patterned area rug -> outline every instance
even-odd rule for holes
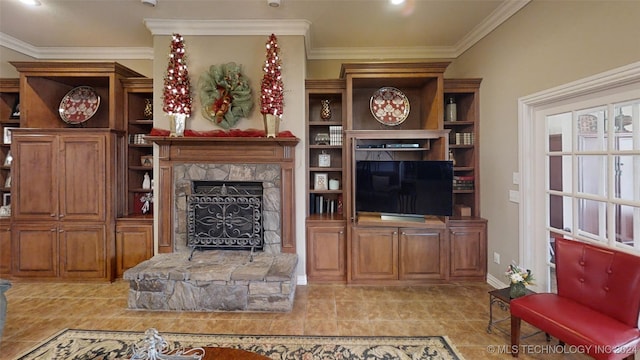
[[[336,359],[421,359],[464,360],[447,338],[443,336],[411,337],[338,337],[316,336],[268,336],[246,335],[217,335],[174,333],[161,333],[160,334],[171,348],[206,346],[236,348],[250,351],[275,359],[321,359],[325,360]],[[67,329],[57,334],[32,350],[21,356],[18,360],[45,359],[129,359],[132,354],[132,345],[138,343],[145,338],[144,333],[123,331],[99,331]]]

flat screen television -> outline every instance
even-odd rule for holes
[[[355,199],[356,212],[380,213],[382,215],[422,218],[426,215],[439,216],[451,216],[453,212],[453,165],[451,161],[396,161],[365,160],[356,162]]]

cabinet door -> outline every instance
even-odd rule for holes
[[[61,277],[70,278],[106,278],[105,261],[106,256],[105,249],[105,229],[104,225],[78,224],[68,224],[60,223],[58,232],[60,244],[60,273]]]
[[[48,135],[18,135],[13,138],[14,165],[12,187],[16,187],[18,191],[13,191],[12,208],[12,219],[18,221],[39,220],[58,220],[58,189],[57,164],[58,148],[56,136]]]
[[[487,259],[486,240],[486,226],[475,225],[473,226],[460,226],[450,227],[449,233],[451,250],[450,255],[450,277],[482,278],[486,276],[486,263]]]
[[[324,226],[320,227],[310,226],[307,229],[307,276],[309,280],[328,281],[344,281],[346,276],[346,257],[345,226]]]
[[[352,239],[351,280],[398,280],[398,235],[397,228],[371,228],[355,227],[353,233]]]
[[[11,274],[11,258],[12,254],[11,249],[11,237],[10,224],[7,218],[0,221],[0,274]]]
[[[56,277],[58,272],[57,222],[49,222],[38,224],[14,224],[12,230],[13,268],[13,274],[16,276],[33,277]]]
[[[444,230],[401,228],[399,240],[399,275],[400,279],[445,279],[447,274],[446,261],[446,243],[444,234]]]
[[[106,139],[104,135],[91,135],[85,134],[81,136],[75,135],[60,135],[61,148],[60,167],[61,172],[60,177],[60,217],[66,220],[99,221],[104,221],[105,217],[106,187]]]
[[[147,225],[117,225],[116,245],[117,269],[117,276],[120,277],[123,275],[124,271],[135,266],[145,260],[150,259],[153,255],[153,243],[152,224]]]

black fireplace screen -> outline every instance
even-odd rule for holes
[[[193,181],[192,194],[187,196],[187,245],[194,249],[263,250],[262,206],[263,190],[262,183],[255,182]]]

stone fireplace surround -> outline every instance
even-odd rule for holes
[[[213,138],[191,137],[150,137],[159,147],[159,167],[155,175],[158,218],[158,246],[160,254],[125,272],[124,279],[130,282],[129,309],[196,311],[291,311],[295,291],[295,272],[297,261],[295,250],[294,148],[298,142],[298,138]],[[192,261],[187,261],[191,250],[186,247],[186,196],[193,180],[262,181],[265,188],[265,251],[252,255],[247,251],[208,250],[195,252]]]

